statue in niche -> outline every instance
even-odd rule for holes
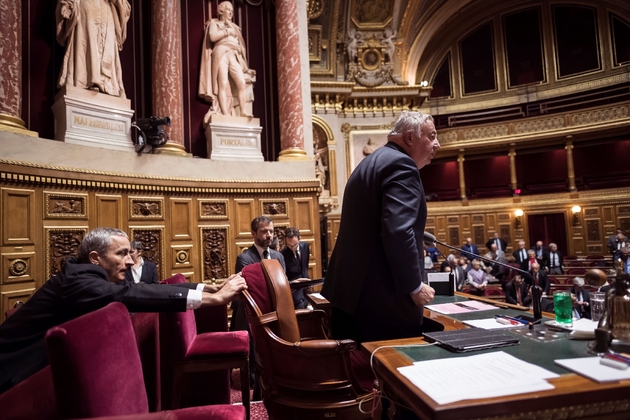
[[[355,62],[357,58],[358,46],[359,41],[361,40],[362,36],[361,32],[351,28],[346,36],[346,47],[347,51],[348,59],[351,63]]]
[[[394,60],[395,46],[394,41],[396,37],[396,31],[391,28],[385,28],[383,33],[382,42],[385,46],[385,52],[391,62]]]
[[[206,24],[202,47],[202,55],[200,73],[199,96],[212,104],[204,119],[204,124],[208,125],[210,117],[214,114],[237,116],[252,117],[253,89],[256,73],[248,67],[246,55],[245,44],[239,27],[232,22],[233,16],[233,5],[228,1],[222,1],[217,8],[218,18],[210,19]]]
[[[327,183],[328,159],[328,147],[318,147],[318,143],[314,142],[314,154],[315,166],[316,178],[319,179],[322,190],[328,189]]]
[[[128,0],[59,0],[56,9],[56,37],[59,44],[66,47],[58,85],[62,87],[66,85],[95,90],[103,93],[122,98],[126,97],[122,79],[122,71],[119,53],[122,49],[126,38],[127,26],[131,11],[131,6]]]

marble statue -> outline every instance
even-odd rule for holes
[[[240,29],[233,21],[233,5],[228,1],[222,1],[217,8],[218,18],[211,19],[207,22],[203,41],[202,56],[200,72],[199,96],[212,103],[211,107],[204,118],[204,122],[207,126],[211,115],[217,114],[237,116],[252,117],[253,88],[256,72],[249,68],[247,63],[245,45]],[[239,106],[238,113],[235,107]]]
[[[316,177],[320,182],[322,189],[326,189],[327,173],[328,167],[324,161],[325,154],[328,150],[327,146],[319,148],[316,142],[314,142],[314,156]]]
[[[357,57],[358,47],[358,41],[362,38],[362,34],[360,31],[356,31],[354,28],[350,28],[346,37],[346,48],[349,62],[355,62]]]
[[[61,45],[66,47],[59,80],[59,88],[68,85],[80,88],[91,89],[114,96],[126,98],[122,78],[122,73],[119,52],[123,47],[127,32],[127,23],[130,17],[131,6],[128,0],[59,0],[56,9],[56,34],[57,40]]]
[[[385,28],[382,39],[382,41],[385,46],[385,52],[391,62],[394,60],[395,46],[394,41],[396,37],[397,32],[391,28]]]

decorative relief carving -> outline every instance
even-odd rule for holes
[[[599,220],[593,219],[586,221],[587,229],[587,241],[592,242],[601,240],[600,233],[600,229]]]
[[[603,249],[602,245],[590,245],[586,248],[588,248],[588,253],[591,254],[601,254],[603,253]]]
[[[324,0],[309,0],[307,3],[307,13],[308,19],[315,19],[322,15],[322,14],[324,10],[325,4]]]
[[[618,213],[621,214],[625,214],[630,213],[630,207],[626,206],[622,206],[618,207]]]
[[[285,200],[277,200],[271,201],[261,200],[262,214],[268,216],[287,216],[288,200],[284,199]]]
[[[140,198],[136,197],[134,198],[130,197],[130,219],[141,219],[143,218],[158,219],[163,217],[163,198]]]
[[[599,208],[590,208],[584,210],[584,215],[588,217],[589,216],[599,216]]]
[[[351,20],[359,29],[374,30],[382,29],[391,22],[393,14],[394,0],[353,0],[351,7]]]
[[[472,218],[472,222],[475,223],[484,223],[484,216],[482,215],[473,215]]]
[[[179,264],[183,264],[189,262],[189,255],[187,251],[181,250],[176,253],[176,262]]]
[[[557,130],[565,127],[565,120],[563,116],[556,116],[558,117],[545,118],[541,118],[525,122],[514,123],[515,134],[519,134],[536,132],[552,130]]]
[[[44,200],[45,214],[47,218],[85,218],[87,209],[86,200],[87,196],[74,194],[73,195],[65,194],[61,194],[45,192],[44,195]]]
[[[456,215],[455,217],[448,217],[447,220],[449,224],[455,224],[459,223],[459,219]]]
[[[141,241],[145,248],[142,255],[143,259],[155,263],[158,268],[158,273],[161,273],[163,278],[164,273],[162,261],[163,259],[162,255],[163,245],[163,228],[131,228],[132,233],[131,236],[133,241]]]
[[[627,118],[628,116],[628,106],[616,106],[618,107],[613,107],[571,114],[571,119],[572,125],[576,126],[585,125],[620,119]]]
[[[435,225],[435,218],[433,217],[427,217],[426,221],[426,225]]]
[[[435,229],[433,228],[426,227],[425,230],[427,232],[433,235],[434,235]]]
[[[500,225],[499,228],[500,236],[504,239],[505,239],[508,244],[508,247],[511,243],[511,238],[510,225]]]
[[[203,280],[209,280],[228,277],[229,271],[228,265],[229,261],[228,254],[228,227],[213,227],[211,228],[201,228],[200,231],[202,256],[203,270]]]
[[[503,137],[508,135],[509,130],[507,125],[497,125],[493,126],[483,127],[466,130],[464,130],[464,140],[470,140],[477,139],[490,138]]]
[[[620,218],[619,221],[619,227],[625,232],[630,231],[630,218]]]
[[[278,246],[279,251],[285,247],[285,234],[286,230],[289,226],[285,224],[281,225],[277,224],[274,224],[274,233],[276,237],[277,235],[279,245]]]
[[[483,244],[485,243],[484,236],[484,226],[475,226],[473,227],[474,237],[474,243],[477,244]],[[473,216],[473,220],[476,217],[481,217],[483,221],[483,216]]]
[[[28,271],[29,267],[28,262],[22,259],[15,259],[10,261],[9,266],[9,271],[10,275],[15,276],[20,276],[25,275]]]
[[[460,245],[459,244],[459,228],[457,227],[450,227],[449,230],[449,244],[456,246]]]
[[[228,219],[228,200],[199,200],[199,219]]]
[[[46,249],[46,271],[47,279],[61,272],[67,258],[77,255],[78,248],[84,236],[87,232],[87,228],[47,228],[46,231],[47,244]]]
[[[502,213],[498,214],[498,220],[501,221],[509,221],[510,219],[510,215],[506,213]]]

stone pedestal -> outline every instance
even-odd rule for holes
[[[134,112],[130,106],[130,100],[117,97],[90,90],[65,85],[56,96],[52,108],[55,119],[55,139],[64,142],[111,149],[129,151],[135,151],[131,136],[131,118]]]
[[[226,116],[216,114],[211,116],[205,132],[207,142],[208,156],[213,160],[263,161],[264,160],[261,150],[261,133],[262,129],[258,118]]]

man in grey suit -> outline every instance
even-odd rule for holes
[[[332,335],[338,339],[353,339],[359,342],[419,336],[422,332],[423,306],[434,299],[434,290],[422,281],[424,275],[423,250],[423,237],[427,213],[427,207],[419,169],[430,163],[440,146],[432,117],[418,112],[403,111],[388,136],[388,142],[361,161],[350,177],[345,190],[340,230],[331,258],[322,292],[332,305]]]

